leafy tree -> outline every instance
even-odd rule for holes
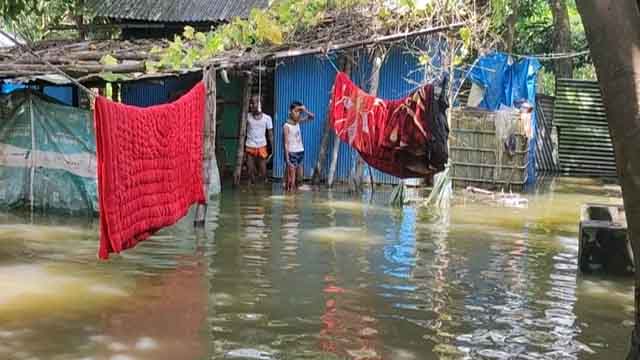
[[[637,155],[640,151],[640,2],[636,0],[577,0],[578,6],[587,31],[586,32],[603,96],[608,123],[614,147],[617,170],[620,181],[629,231],[628,235],[633,248],[635,264],[635,324],[631,340],[631,346],[627,359],[632,360],[640,359],[640,159]]]
[[[19,34],[30,41],[37,41],[52,36],[52,28],[65,23],[72,24],[76,21],[75,16],[84,13],[83,0],[6,0],[0,2],[0,9],[1,21],[6,28]],[[63,33],[62,36],[68,37],[73,35]]]
[[[580,52],[588,49],[585,31],[574,0],[517,0],[517,16],[511,52],[524,55],[537,54],[564,53]],[[567,70],[569,61],[555,61],[548,59],[542,59],[543,69],[540,83],[543,93],[553,94],[555,81],[553,75],[558,73],[558,63],[562,64],[561,76],[574,76],[578,78],[595,79],[595,72],[589,56],[585,55],[571,59],[571,71]],[[493,28],[496,33],[503,34],[508,31],[508,21],[514,7],[511,0],[490,0],[493,11]],[[568,15],[568,28],[566,19],[555,20],[552,5],[560,6],[560,16]],[[502,48],[508,51],[508,43]],[[566,7],[566,14],[561,10]],[[509,37],[503,36],[505,40]]]

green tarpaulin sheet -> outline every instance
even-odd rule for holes
[[[62,105],[54,100],[31,91],[20,91],[0,96],[0,209],[23,209],[44,212],[98,214],[97,195],[96,150],[92,116],[89,111]]]

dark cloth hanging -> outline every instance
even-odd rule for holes
[[[447,107],[435,102],[433,85],[425,85],[401,100],[384,100],[370,95],[355,85],[345,73],[338,73],[334,86],[331,103],[331,125],[340,139],[354,147],[369,165],[381,171],[400,178],[413,178],[428,177],[442,170],[448,159],[447,151],[448,127],[446,127],[446,116],[443,129],[441,117]]]
[[[205,203],[202,168],[203,154],[203,133],[205,102],[205,85],[201,82],[175,102],[147,108],[142,108],[115,103],[103,97],[97,97],[95,105],[95,120],[97,144],[99,201],[100,209],[100,242],[99,259],[107,259],[110,253],[117,253],[133,247],[161,228],[172,225],[185,216],[193,203]]]

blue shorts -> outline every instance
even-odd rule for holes
[[[304,151],[300,151],[302,152],[290,152],[288,156],[289,156],[289,163],[295,167],[301,166],[304,158]]]

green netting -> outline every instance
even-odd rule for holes
[[[62,105],[54,100],[30,91],[22,91],[0,96],[0,208],[19,209],[23,208],[49,212],[78,213],[97,214],[96,153],[95,141],[91,112]]]

